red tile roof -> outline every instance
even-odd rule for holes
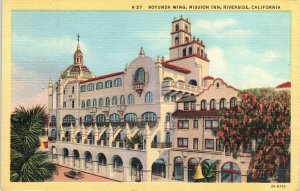
[[[212,79],[213,81],[214,77],[210,76],[207,76],[202,79]]]
[[[163,66],[170,69],[184,73],[191,73],[191,70],[181,67],[175,65],[165,62],[163,62],[162,65]]]
[[[278,88],[290,88],[291,86],[291,82],[287,81],[287,82],[281,84],[275,87]]]
[[[190,110],[186,111],[180,110],[175,111],[172,115],[174,116],[172,117],[183,118],[191,118],[195,117],[212,116],[219,116],[220,114],[220,110]]]
[[[106,78],[115,76],[124,74],[124,72],[115,72],[117,73],[113,73],[105,75],[92,78],[89,79],[85,81],[79,83],[84,83],[92,81]]]

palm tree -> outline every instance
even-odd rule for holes
[[[44,106],[37,105],[37,106],[29,109],[25,109],[25,108],[21,106],[17,107],[11,116],[11,146],[10,144],[11,151],[10,174],[10,178],[12,182],[40,182],[50,180],[52,180],[54,173],[57,173],[57,168],[55,164],[46,161],[48,156],[47,157],[47,152],[38,150],[40,143],[39,138],[42,134],[42,131],[44,127],[44,124],[47,119],[47,115]]]
[[[143,144],[142,139],[143,141],[142,135],[138,134],[135,135],[135,136],[130,139],[126,137],[126,147],[130,149],[134,149],[134,145],[137,144],[141,145]]]
[[[196,180],[194,181],[197,182],[215,182],[216,180],[217,171],[216,168],[217,163],[216,161],[211,163],[207,161],[203,161],[201,167],[202,165],[202,171],[204,178]]]

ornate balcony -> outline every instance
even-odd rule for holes
[[[143,91],[144,87],[145,87],[145,83],[135,83],[134,85],[134,89],[139,95],[140,96]]]
[[[126,105],[117,105],[117,110],[120,114],[122,117],[126,109]]]
[[[89,107],[88,109],[89,113],[96,113],[97,112],[97,108],[95,107]]]
[[[108,115],[110,110],[110,106],[102,106],[102,111],[107,117]]]
[[[187,83],[183,82],[180,81],[176,82],[173,80],[166,80],[162,82],[162,90],[163,94],[166,94],[170,92],[186,93],[191,94],[196,94],[200,92],[201,91],[201,87],[199,86],[191,85]]]

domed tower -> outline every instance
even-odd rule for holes
[[[66,78],[71,79],[84,79],[93,78],[94,76],[94,74],[84,65],[83,58],[83,54],[80,48],[79,39],[80,37],[78,33],[77,38],[77,40],[78,42],[76,50],[74,54],[74,59],[73,64],[66,69],[61,75],[61,78],[64,79]]]

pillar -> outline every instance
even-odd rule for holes
[[[131,181],[131,167],[125,166],[123,166],[123,172],[124,170],[123,175],[123,181],[127,182],[130,181]]]
[[[69,160],[69,166],[72,168],[74,168],[74,156],[70,156],[70,154],[68,158]]]
[[[85,168],[85,158],[81,158],[79,159],[80,161],[80,169],[85,170],[86,166]]]
[[[111,163],[107,163],[107,177],[112,177],[113,175],[113,164]]]
[[[150,170],[143,170],[142,173],[143,171],[142,177],[143,175],[142,179],[143,177],[143,182],[151,182],[152,178],[151,175],[152,177],[152,171]]]
[[[63,156],[59,154],[57,155],[58,157],[58,164],[62,165],[63,163]]]
[[[92,164],[93,173],[97,174],[98,172],[98,161],[93,161]]]
[[[73,143],[75,138],[75,132],[73,127],[73,123],[71,123],[70,132],[70,142]]]
[[[112,147],[113,137],[113,129],[111,123],[109,123],[109,147]]]
[[[184,164],[183,173],[184,171],[183,176],[183,180],[184,182],[188,182],[188,167],[184,162]]]
[[[86,131],[84,125],[84,123],[82,123],[82,132],[81,130],[82,136],[82,144],[84,144],[84,140],[86,139]]]
[[[152,142],[151,137],[151,131],[149,127],[149,125],[150,124],[146,123],[144,133],[146,140],[146,144],[145,149],[146,151],[151,149],[151,140]]]
[[[94,129],[94,145],[97,145],[97,142],[99,138],[99,131],[97,126],[95,122]]]

